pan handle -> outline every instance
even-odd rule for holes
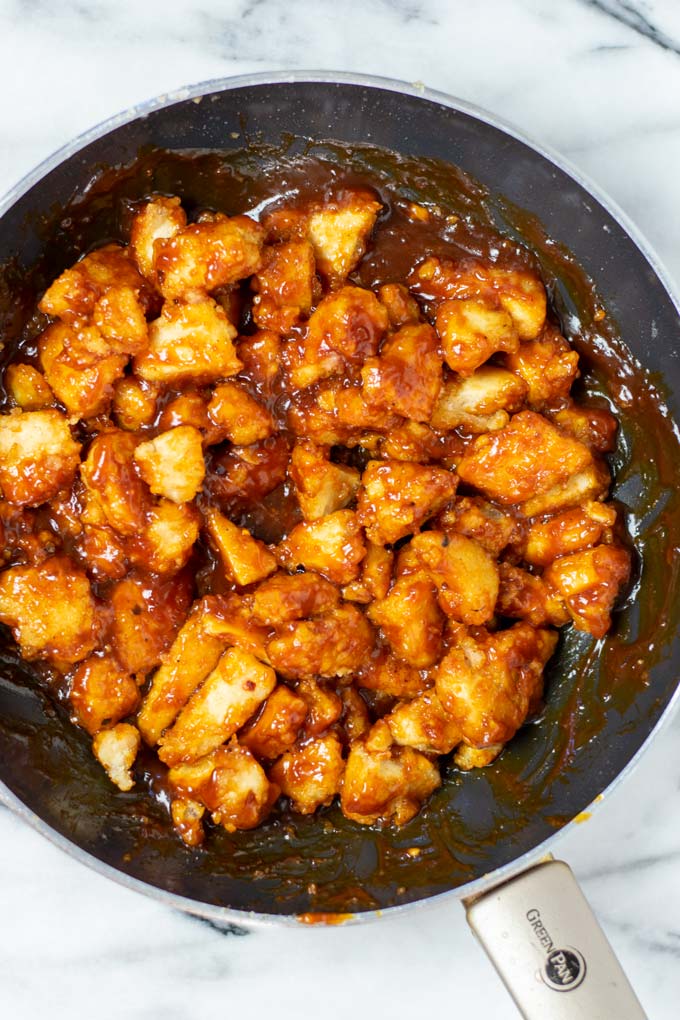
[[[548,859],[480,896],[465,902],[468,923],[499,973],[525,1020],[646,1020],[646,1016],[569,866],[561,861]]]

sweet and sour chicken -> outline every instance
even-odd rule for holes
[[[604,459],[615,443],[616,421],[608,410],[578,406],[570,396],[580,360],[552,318],[541,279],[519,258],[515,264],[422,254],[402,277],[365,286],[359,271],[384,208],[374,190],[346,189],[303,205],[267,209],[261,220],[204,211],[191,223],[178,197],[152,197],[136,208],[127,244],[109,244],[84,256],[51,284],[38,305],[48,323],[28,354],[18,354],[4,370],[5,405],[0,420],[0,528],[4,545],[0,585],[0,621],[10,629],[23,657],[59,678],[65,702],[113,784],[125,792],[141,779],[140,754],[156,754],[170,794],[172,823],[187,846],[199,845],[213,825],[233,831],[260,825],[279,802],[305,815],[335,803],[356,824],[405,824],[440,785],[442,755],[462,771],[489,766],[544,698],[544,671],[566,622],[600,639],[631,569]]]

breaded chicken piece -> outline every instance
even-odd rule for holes
[[[629,551],[618,545],[600,545],[556,559],[544,572],[543,577],[546,584],[556,590],[563,599],[577,629],[591,634],[597,638],[604,637],[611,625],[611,611],[622,587],[627,583],[630,573],[630,556]]]
[[[523,619],[537,627],[549,624],[560,627],[569,621],[569,616],[563,599],[539,577],[509,563],[500,563],[498,567],[500,579],[500,585],[496,610],[499,614],[515,619]]]
[[[398,329],[409,323],[417,323],[421,321],[421,315],[418,303],[410,294],[408,290],[403,284],[395,283],[388,283],[379,287],[377,292],[379,299],[388,312],[390,326],[394,329]]]
[[[441,661],[434,672],[436,693],[444,709],[459,726],[463,740],[472,746],[483,748],[510,740],[540,699],[543,686],[543,668],[555,649],[558,636],[556,631],[532,628],[528,623],[521,622],[506,630],[474,638],[461,632],[454,646]]]
[[[367,604],[376,599],[383,599],[387,594],[391,581],[394,556],[393,551],[369,541],[366,544],[367,551],[361,565],[361,577],[343,588],[343,598],[348,601],[352,601]]]
[[[84,256],[73,266],[65,271],[52,283],[43,296],[38,307],[44,314],[61,319],[64,323],[83,325],[93,317],[97,303],[114,289],[123,288],[131,293],[139,304],[143,314],[149,310],[153,302],[153,293],[147,282],[140,273],[129,249],[116,244],[110,244],[95,250]]]
[[[499,574],[495,559],[479,544],[472,539],[459,534],[452,534],[431,530],[416,536],[411,540],[410,547],[437,588],[439,604],[447,616],[469,625],[482,625],[493,617],[499,590]]]
[[[81,662],[71,676],[69,683],[69,700],[76,722],[93,736],[100,730],[114,725],[135,711],[140,701],[139,689],[135,681],[111,653],[101,656],[93,655]]]
[[[190,579],[185,576],[162,580],[155,575],[137,574],[133,572],[116,583],[110,590],[109,601],[113,616],[111,627],[112,644],[119,662],[128,672],[137,676],[139,682],[143,683],[146,674],[160,664],[163,654],[172,643],[188,612],[190,601]]]
[[[425,799],[442,784],[437,766],[420,753],[408,747],[389,746],[385,749],[372,749],[369,743],[359,740],[352,745],[346,764],[341,790],[341,808],[345,816],[360,823],[372,825],[377,822],[403,825],[417,813]]]
[[[271,395],[274,382],[281,368],[281,339],[279,335],[271,330],[262,329],[250,336],[240,338],[237,347],[237,355],[243,366],[241,376],[246,377],[252,386],[262,393]]]
[[[428,323],[406,324],[385,341],[378,357],[367,358],[361,371],[364,397],[368,404],[418,422],[429,422],[442,385],[442,362],[438,338],[433,328]]]
[[[66,418],[56,408],[34,411],[15,412],[0,415],[0,490],[7,501],[19,506],[36,506],[46,501],[71,484],[80,460],[80,444],[73,439]]]
[[[149,324],[149,344],[145,352],[134,359],[134,372],[148,382],[169,386],[208,383],[237,374],[242,367],[233,344],[237,331],[217,303],[207,298],[190,304],[166,301],[160,316]]]
[[[520,410],[526,398],[527,386],[523,379],[506,370],[496,366],[487,365],[479,368],[466,378],[450,378],[444,385],[431,417],[432,428],[445,431],[463,426],[466,432],[474,434],[497,430],[507,424],[510,413]]]
[[[211,544],[219,555],[225,574],[229,580],[242,587],[264,580],[277,569],[277,561],[262,542],[252,536],[249,531],[234,524],[214,507],[208,507],[204,512],[206,530]]]
[[[206,294],[250,276],[260,268],[263,231],[261,226],[246,216],[227,217],[217,214],[201,222],[191,224],[169,237],[155,241],[153,266],[161,293],[167,301],[196,300]]]
[[[550,417],[564,432],[581,442],[595,453],[603,454],[612,452],[615,448],[618,428],[618,422],[612,413],[605,408],[591,407],[581,407],[571,404],[556,411],[551,412]]]
[[[179,712],[202,681],[215,667],[225,647],[223,640],[206,632],[204,621],[206,606],[204,601],[195,604],[169,650],[164,654],[162,664],[155,674],[150,688],[144,699],[138,718],[138,726],[147,744],[153,746],[158,742],[164,730],[172,724]]]
[[[157,435],[154,439],[139,444],[134,451],[134,460],[142,478],[149,486],[151,492],[179,504],[191,501],[201,488],[205,474],[205,466],[201,433],[191,425],[182,425]]]
[[[417,532],[422,524],[453,498],[457,485],[457,475],[440,468],[398,461],[370,461],[362,476],[362,485],[358,495],[357,514],[359,522],[365,526],[368,539],[380,545],[391,544],[408,535]]]
[[[328,734],[295,747],[283,755],[272,767],[269,773],[270,777],[280,788],[282,794],[290,798],[293,809],[301,814],[311,814],[320,807],[330,804],[334,797],[339,791],[345,764],[342,755],[342,746],[336,735]]]
[[[374,642],[374,633],[364,614],[352,604],[343,604],[337,608],[308,620],[295,621],[279,626],[277,636],[268,644],[267,648],[271,663],[278,672],[285,678],[346,676],[356,671],[372,650]]]
[[[545,567],[559,557],[571,554],[598,543],[611,541],[612,531],[618,517],[613,505],[595,501],[587,501],[582,505],[555,515],[543,520],[532,521],[523,539],[518,546],[518,550],[524,560],[534,566]]]
[[[47,328],[39,338],[38,347],[40,362],[46,381],[57,398],[65,407],[70,417],[74,420],[91,418],[107,410],[114,396],[114,385],[122,376],[128,359],[126,354],[111,352],[110,345],[95,326],[72,325],[57,321]]]
[[[383,600],[376,600],[369,605],[367,614],[372,623],[379,627],[395,654],[417,670],[433,666],[440,657],[444,618],[438,604],[435,586],[429,578],[418,575],[399,578]]]
[[[13,401],[14,405],[25,411],[36,411],[50,406],[55,403],[55,397],[43,374],[32,365],[21,363],[14,363],[7,366],[4,373],[4,384],[9,398]]]
[[[372,231],[382,206],[370,192],[358,191],[343,192],[342,197],[329,201],[311,211],[306,223],[306,233],[313,247],[319,271],[326,276],[332,288],[338,286],[356,266],[364,254]]]
[[[358,470],[331,462],[329,448],[317,445],[309,440],[301,440],[296,443],[292,450],[289,471],[304,518],[308,522],[315,521],[343,508],[354,499],[360,483],[360,475]]]
[[[273,670],[249,653],[238,648],[229,648],[223,654],[214,668],[191,696],[170,730],[166,730],[159,742],[159,757],[166,765],[173,766],[185,761],[194,761],[211,752],[237,732],[271,693],[276,685],[276,676]]]
[[[119,379],[114,386],[112,410],[117,425],[124,430],[135,432],[152,423],[156,417],[158,392],[156,387],[131,375]]]
[[[461,732],[458,723],[445,712],[434,690],[428,690],[412,700],[399,703],[384,719],[396,744],[411,747],[426,754],[447,754],[461,742]]]
[[[343,703],[339,694],[329,686],[310,677],[304,677],[295,682],[296,693],[305,701],[308,710],[300,737],[300,741],[323,734],[331,727],[340,720],[343,710]]]
[[[313,522],[304,522],[295,526],[288,536],[276,549],[277,559],[289,569],[294,570],[300,566],[317,572],[338,585],[348,584],[358,576],[361,562],[365,556],[366,548],[357,516],[351,510],[339,510]]]
[[[179,198],[156,196],[153,200],[143,205],[135,214],[130,231],[130,250],[142,274],[156,286],[158,282],[155,267],[156,259],[156,246],[157,242],[166,240],[174,236],[186,227],[186,217]]]
[[[486,301],[475,299],[456,299],[444,301],[438,308],[435,321],[437,332],[441,340],[445,360],[450,369],[464,377],[469,376],[496,353],[517,351],[519,344],[519,338],[511,315],[504,309]]]
[[[346,362],[360,366],[366,358],[377,354],[379,344],[388,326],[387,312],[372,291],[360,287],[347,285],[325,297],[309,318],[305,337],[301,347],[289,347],[286,368],[291,387],[303,389],[327,377],[343,371]]]
[[[530,406],[537,410],[560,401],[568,396],[572,385],[578,374],[578,355],[554,326],[548,325],[537,339],[523,342],[517,350],[508,354],[505,359],[505,366],[527,383],[527,400]]]
[[[195,762],[179,764],[170,769],[168,776],[170,784],[181,796],[203,804],[211,814],[212,820],[230,832],[254,828],[266,818],[279,794],[278,786],[269,782],[263,769],[247,748],[241,747],[233,740],[228,746],[219,748]]]
[[[288,750],[295,742],[308,714],[307,702],[283,684],[278,684],[265,703],[256,719],[247,724],[238,734],[240,744],[246,747],[260,759],[274,760]]]
[[[9,568],[0,574],[0,622],[10,627],[24,659],[58,660],[68,663],[76,663],[87,656],[95,647],[97,638],[94,600],[87,577],[64,555],[49,557],[37,566],[20,566]]]
[[[501,510],[480,497],[458,497],[452,505],[438,514],[435,520],[436,526],[447,534],[460,534],[473,539],[494,557],[498,557],[511,541],[518,530],[517,520],[509,513]]]
[[[584,445],[564,434],[541,415],[531,411],[522,411],[511,419],[510,423],[498,432],[477,437],[469,447],[456,469],[461,480],[475,487],[485,495],[503,504],[525,503],[565,482],[572,476],[592,465],[592,455]]]
[[[99,731],[94,738],[92,747],[95,756],[105,769],[112,782],[123,792],[127,792],[134,786],[134,782],[131,771],[139,750],[141,739],[138,731],[133,725],[125,723],[119,723],[112,728]]]
[[[137,535],[144,530],[147,512],[151,507],[151,500],[143,482],[136,472],[134,460],[137,446],[136,437],[128,432],[115,429],[97,436],[90,445],[86,458],[81,465],[80,476],[85,488],[85,510],[82,516],[83,522],[95,525],[107,524],[119,534],[125,536]]]
[[[314,251],[310,241],[302,240],[264,246],[262,266],[251,282],[256,294],[253,300],[253,318],[258,327],[284,334],[289,332],[292,326],[309,315],[314,297],[315,267]]]
[[[433,684],[425,670],[420,670],[396,656],[385,647],[380,647],[361,666],[354,681],[359,687],[378,692],[399,699],[409,699],[417,697]]]
[[[192,504],[177,504],[169,500],[160,500],[158,504],[147,510],[144,524],[140,532],[126,540],[126,548],[131,561],[137,566],[147,571],[163,575],[173,575],[185,566],[189,560],[200,532],[200,514]]]
[[[263,624],[275,626],[295,620],[308,618],[325,613],[336,608],[339,604],[340,594],[335,586],[315,572],[309,571],[291,575],[280,571],[260,583],[254,593],[252,600],[252,614],[255,620]]]
[[[242,385],[232,382],[225,382],[214,388],[208,407],[209,418],[218,428],[222,436],[237,445],[247,446],[267,438],[275,432],[274,422],[270,412],[249,394]]]

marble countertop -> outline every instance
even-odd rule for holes
[[[86,0],[49,5],[27,0],[0,0],[0,192],[66,140],[124,107],[197,80],[259,70],[306,67],[365,72],[418,81],[485,106],[561,152],[611,194],[648,237],[680,286],[680,245],[676,236],[680,195],[680,6],[673,0],[479,0],[474,5],[438,0],[299,0],[179,0],[175,3]],[[328,1020],[352,1015],[363,1019],[387,1008],[397,1017],[454,1011],[510,1020],[518,1014],[468,931],[462,910],[455,900],[374,924],[342,929],[230,931],[179,913],[119,887],[74,862],[0,806],[0,1014],[14,1020],[78,1020],[94,1013],[99,1020],[176,1019],[223,1011],[253,1018],[274,1007],[279,1020],[322,1014]],[[680,718],[661,734],[633,776],[598,807],[592,820],[565,835],[558,851],[573,867],[651,1018],[676,1017],[680,998]]]

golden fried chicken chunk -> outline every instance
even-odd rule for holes
[[[135,674],[141,684],[146,674],[160,663],[163,654],[172,643],[180,626],[186,617],[190,602],[190,586],[188,577],[162,578],[151,575],[131,573],[111,587],[109,602],[112,611],[111,636],[114,650],[120,664],[131,674]]]
[[[378,289],[378,297],[387,310],[390,325],[393,329],[397,329],[409,323],[417,323],[422,319],[418,303],[410,294],[408,290],[403,284],[395,283],[382,284]]]
[[[7,394],[16,406],[25,411],[36,411],[50,406],[55,403],[55,397],[43,374],[30,364],[16,363],[7,366],[4,375],[4,383]]]
[[[63,322],[56,322],[47,328],[39,339],[38,346],[41,367],[47,383],[59,401],[63,404],[71,418],[75,420],[90,418],[107,410],[114,396],[114,384],[122,377],[128,357],[124,354],[112,353],[110,345],[95,326],[70,325]]]
[[[349,510],[338,510],[314,522],[304,522],[295,526],[288,536],[277,548],[276,553],[280,562],[290,570],[303,566],[307,570],[316,571],[334,583],[342,585],[349,583],[358,576],[361,562],[365,556],[366,548],[357,515]]]
[[[60,555],[47,558],[37,566],[18,566],[10,568],[0,574],[0,621],[10,628],[24,658],[28,660],[39,659],[75,663],[86,657],[94,648],[97,641],[95,604],[87,577],[66,556]]]
[[[537,339],[523,342],[517,350],[508,354],[505,359],[506,366],[524,380],[528,388],[527,401],[532,408],[539,410],[546,406],[556,403],[568,396],[572,385],[578,374],[578,355],[554,327],[548,325]]]
[[[255,720],[247,724],[238,734],[239,743],[246,747],[260,759],[273,760],[278,758],[294,744],[308,714],[308,703],[284,684],[278,684],[265,703]]]
[[[178,503],[190,502],[201,488],[205,474],[205,466],[201,433],[191,425],[182,425],[157,435],[154,439],[138,444],[134,453],[134,460],[142,478],[149,486],[151,492]]]
[[[387,594],[391,582],[394,557],[393,551],[369,541],[366,544],[366,555],[361,564],[361,576],[343,588],[343,598],[348,601],[352,601],[367,604],[376,599],[383,599]]]
[[[597,638],[604,637],[611,625],[611,611],[622,587],[627,583],[630,572],[630,553],[622,547],[615,545],[600,545],[556,559],[545,571],[543,577],[546,584],[554,588],[564,600],[577,629],[585,631]]]
[[[495,433],[482,435],[475,439],[458,465],[457,472],[462,481],[477,488],[485,495],[503,504],[521,504],[545,493],[592,465],[592,455],[584,445],[564,434],[540,414],[527,410],[513,416],[508,425]]]
[[[92,655],[80,663],[69,679],[69,700],[76,722],[93,736],[100,730],[114,725],[134,712],[140,700],[139,689],[134,679],[120,664],[112,654]]]
[[[238,648],[229,648],[223,654],[214,668],[191,696],[170,730],[166,731],[160,739],[159,758],[171,767],[183,761],[194,761],[211,752],[231,737],[252,716],[259,706],[271,693],[276,685],[276,676],[273,670],[248,652]]]
[[[531,521],[523,539],[518,545],[518,551],[527,563],[540,567],[546,567],[556,559],[602,542],[610,542],[618,514],[612,505],[596,501],[586,501],[582,505],[547,518]]]
[[[149,324],[149,347],[133,361],[135,373],[148,382],[169,386],[207,383],[237,374],[242,367],[233,344],[236,331],[221,307],[208,298],[191,303],[165,302],[160,317]]]
[[[408,535],[418,531],[421,525],[453,498],[457,485],[457,475],[440,468],[399,461],[370,461],[362,476],[362,485],[358,495],[357,514],[359,522],[365,526],[368,539],[380,545],[391,544]]]
[[[260,268],[263,231],[261,226],[246,216],[229,217],[217,215],[198,223],[189,225],[168,237],[154,241],[153,268],[162,294],[167,301],[195,300],[206,294],[250,276]]]
[[[72,483],[80,460],[80,445],[73,438],[64,415],[55,408],[35,411],[12,412],[0,416],[0,490],[7,501],[20,506],[38,506]]]
[[[203,601],[195,604],[168,651],[164,654],[162,664],[155,674],[150,688],[144,699],[138,718],[138,726],[146,742],[153,746],[158,742],[164,730],[172,724],[180,711],[198,686],[215,667],[225,647],[222,639],[207,632],[205,626],[206,605]]]
[[[404,824],[416,814],[425,799],[442,784],[438,768],[422,754],[408,747],[389,746],[385,749],[372,749],[369,743],[360,741],[353,743],[347,760],[341,788],[341,808],[346,817],[363,824],[392,821],[398,825]]]
[[[279,572],[260,583],[254,593],[252,601],[252,614],[255,620],[266,625],[275,626],[295,620],[318,616],[338,607],[341,594],[334,585],[313,571],[308,571],[303,573],[291,574]]]
[[[325,297],[310,316],[302,347],[292,346],[288,351],[287,370],[292,387],[302,389],[343,370],[345,363],[361,365],[366,358],[377,353],[380,341],[388,326],[387,312],[372,291],[360,287],[347,285]]]
[[[363,394],[367,403],[372,406],[418,422],[429,422],[442,385],[442,362],[437,335],[428,323],[411,323],[404,326],[386,340],[383,344],[378,357],[367,358],[362,369]]]
[[[219,556],[227,578],[242,587],[264,580],[277,569],[277,561],[262,542],[252,537],[249,531],[234,524],[214,507],[204,510],[204,518],[209,539]]]
[[[296,693],[305,701],[308,711],[300,737],[301,741],[324,733],[340,720],[343,710],[343,701],[337,692],[327,683],[322,683],[311,677],[304,677],[295,682]]]
[[[271,628],[259,624],[252,615],[252,599],[250,595],[244,597],[235,593],[209,596],[204,599],[205,611],[204,624],[206,632],[212,636],[219,637],[225,645],[232,645],[248,652],[263,662],[268,663],[267,643],[271,636]]]
[[[431,423],[434,428],[444,431],[461,427],[467,432],[475,434],[496,430],[505,426],[508,422],[510,414],[521,409],[527,395],[527,387],[523,380],[511,372],[496,366],[486,365],[476,369],[469,377],[450,379],[445,383],[431,417]]]
[[[278,786],[269,782],[262,767],[248,749],[240,746],[235,741],[224,747],[220,747],[196,762],[179,764],[170,769],[168,776],[170,784],[181,796],[203,803],[210,813],[213,821],[230,832],[254,828],[266,818],[279,794]]]
[[[186,227],[186,217],[179,198],[156,196],[152,201],[148,202],[137,211],[132,222],[130,237],[130,249],[141,273],[150,281],[157,285],[156,266],[156,243],[173,237]]]
[[[461,742],[461,733],[459,725],[443,708],[434,690],[427,690],[412,700],[399,703],[384,719],[389,727],[392,738],[396,744],[410,747],[427,754],[447,754]]]
[[[157,388],[146,382],[131,375],[119,379],[114,386],[112,409],[116,423],[122,429],[133,432],[137,431],[151,424],[156,417],[158,392]]]
[[[190,504],[177,504],[169,500],[160,500],[158,504],[147,510],[142,530],[128,540],[127,549],[131,562],[144,570],[162,575],[171,575],[176,573],[188,563],[200,531],[200,515],[196,507]]]
[[[343,604],[337,608],[308,620],[293,621],[278,628],[278,635],[268,644],[267,648],[271,663],[283,677],[293,678],[321,676],[326,677],[345,676],[354,673],[370,653],[374,643],[374,633],[363,613],[352,604]]]
[[[618,428],[617,420],[611,412],[604,408],[578,406],[571,404],[551,413],[551,418],[563,431],[584,444],[595,453],[602,454],[612,452],[616,445],[616,436]]]
[[[347,192],[340,198],[312,211],[307,222],[307,235],[313,247],[319,271],[324,274],[332,286],[336,286],[344,280],[361,259],[382,206],[368,191]]]
[[[399,699],[408,699],[415,698],[433,684],[428,672],[410,665],[384,647],[378,647],[361,666],[357,673],[355,682],[359,687]]]
[[[546,629],[537,629],[522,621],[506,630],[476,638],[461,632],[456,643],[441,661],[435,671],[435,690],[444,709],[459,726],[464,743],[483,748],[492,744],[505,743],[512,737],[538,703],[543,688],[543,668],[555,649],[557,632]]]
[[[309,440],[302,440],[297,442],[292,450],[289,471],[304,518],[308,522],[315,521],[343,508],[354,499],[360,483],[360,474],[356,469],[331,462],[329,449],[318,445]]]
[[[139,731],[131,724],[121,722],[109,729],[103,729],[96,734],[93,741],[93,752],[95,756],[105,769],[111,781],[123,792],[127,792],[134,786],[134,782],[131,771],[137,756],[141,742]]]
[[[315,269],[314,250],[309,241],[301,240],[266,246],[263,251],[262,266],[253,279],[252,286],[256,293],[253,302],[253,319],[260,328],[286,333],[302,318],[307,317],[311,309],[314,295]]]
[[[395,654],[417,670],[435,665],[441,653],[444,618],[438,604],[435,586],[429,578],[417,575],[398,578],[384,599],[375,601],[368,607],[367,614],[372,623],[379,627]]]
[[[569,616],[562,598],[540,578],[517,566],[507,563],[499,563],[500,584],[496,609],[501,615],[514,619],[523,619],[537,627],[549,624],[561,626],[568,622]]]
[[[516,533],[518,527],[516,519],[508,513],[479,497],[470,497],[464,496],[456,499],[452,506],[442,511],[435,519],[436,526],[448,534],[460,534],[473,539],[494,557],[498,557],[511,541]]]
[[[240,338],[237,345],[237,355],[243,366],[241,373],[256,390],[268,396],[273,393],[273,385],[281,368],[281,338],[275,331],[262,329],[250,336]]]
[[[209,418],[217,427],[224,438],[229,439],[233,444],[247,446],[268,438],[275,430],[271,414],[240,385],[233,382],[226,382],[215,387],[208,406]]]
[[[311,814],[320,807],[330,804],[334,797],[339,791],[345,764],[342,755],[342,746],[336,735],[328,734],[308,741],[286,752],[270,769],[270,777],[280,788],[282,794],[290,799],[293,809],[302,814]]]
[[[131,293],[140,306],[143,313],[149,310],[153,300],[151,288],[139,271],[129,249],[116,244],[110,244],[90,252],[58,277],[47,290],[39,303],[39,309],[45,314],[69,324],[85,324],[93,317],[97,303],[116,289],[122,288]]]
[[[134,460],[137,442],[133,434],[118,429],[99,434],[90,445],[86,458],[81,465],[80,474],[85,490],[85,508],[82,518],[84,522],[94,525],[106,524],[119,534],[125,536],[137,535],[145,526],[145,515],[151,504],[151,499],[135,469]]]
[[[519,346],[519,337],[511,315],[504,308],[476,299],[455,299],[442,302],[436,313],[436,328],[442,343],[444,357],[449,368],[463,377],[470,375],[496,353],[516,351]]]
[[[496,562],[484,548],[472,539],[459,534],[452,534],[431,530],[416,536],[411,540],[410,547],[437,588],[439,604],[447,616],[469,625],[480,625],[486,623],[493,616],[499,590],[499,574]]]

